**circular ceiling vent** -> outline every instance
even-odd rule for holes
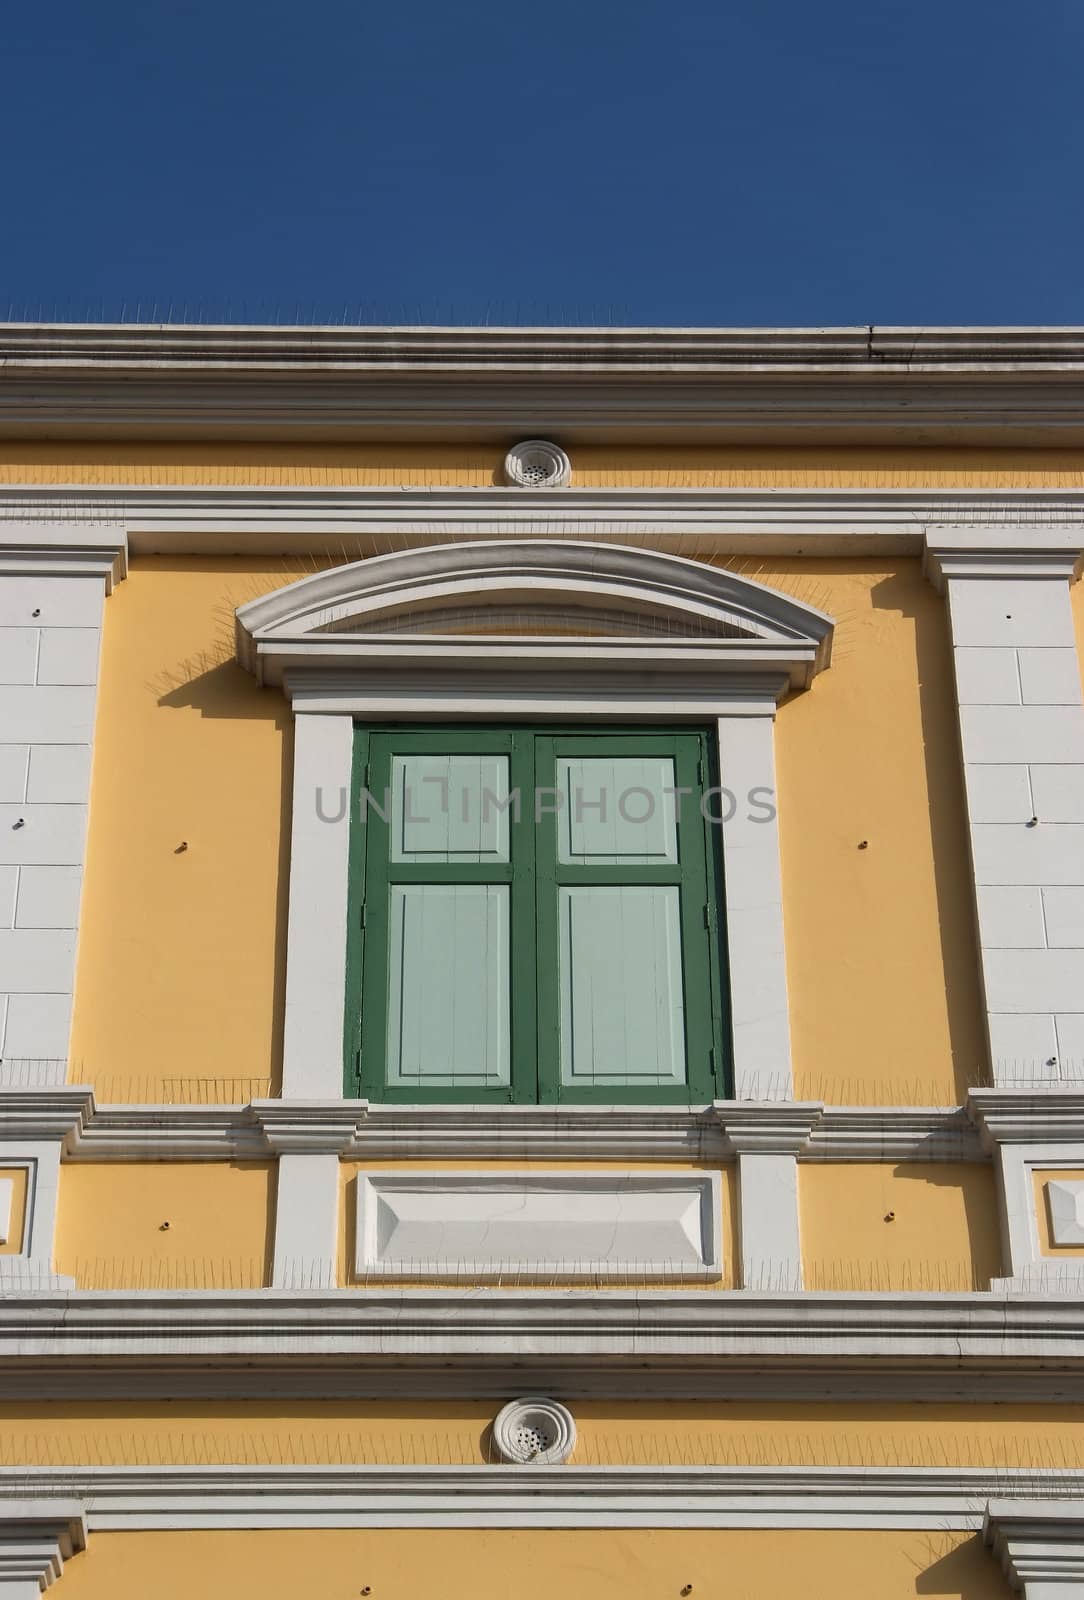
[[[573,1453],[576,1442],[576,1427],[573,1417],[566,1407],[548,1398],[530,1397],[511,1402],[502,1409],[493,1423],[493,1441],[503,1461],[516,1464],[556,1465],[565,1463]]]
[[[571,464],[568,456],[560,447],[546,440],[526,440],[512,447],[505,456],[504,471],[509,483],[528,488],[546,488],[567,486],[571,477]]]

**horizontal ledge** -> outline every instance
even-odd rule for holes
[[[1007,1496],[1053,1502],[1084,1494],[1084,1473],[1071,1469],[926,1468],[662,1466],[632,1467],[400,1466],[244,1466],[33,1467],[0,1469],[0,1519],[6,1502],[25,1503],[28,1497],[83,1502],[89,1532],[153,1529],[408,1526],[608,1526],[980,1529],[987,1501]]]

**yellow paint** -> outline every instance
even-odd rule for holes
[[[579,1162],[529,1161],[492,1161],[458,1162],[420,1160],[393,1162],[340,1162],[340,1207],[338,1237],[338,1287],[365,1287],[355,1277],[353,1264],[356,1257],[356,1182],[358,1172],[490,1171],[515,1170],[552,1171],[610,1171],[614,1169]],[[732,1164],[721,1171],[721,1236],[724,1252],[724,1269],[720,1278],[709,1282],[695,1281],[680,1287],[694,1289],[733,1289],[736,1285],[735,1267],[738,1254],[736,1173]],[[655,1173],[716,1170],[702,1163],[621,1162],[621,1170]],[[628,1286],[623,1281],[601,1278],[596,1287],[622,1289]],[[532,1280],[518,1282],[510,1275],[503,1288],[530,1287]],[[433,1281],[439,1286],[448,1287],[447,1279]],[[465,1285],[477,1280],[461,1279]]]
[[[18,1255],[23,1247],[23,1243],[28,1185],[28,1173],[26,1168],[12,1168],[0,1167],[0,1180],[11,1180],[13,1184],[10,1219],[6,1243],[0,1243],[0,1255]]]
[[[835,1102],[873,1104],[956,1104],[983,1074],[986,1057],[969,884],[968,843],[952,689],[952,668],[944,603],[924,578],[918,560],[876,564],[822,560],[725,563],[827,611],[837,620],[832,663],[807,693],[791,697],[779,710],[776,739],[788,976],[796,1094]]]
[[[239,603],[299,577],[298,562],[297,561],[139,560],[107,604],[71,1053],[73,1080],[95,1082],[100,1099],[139,1101],[194,1099],[244,1101],[268,1092],[279,1071],[288,857],[292,722],[288,704],[277,692],[264,691],[233,660],[233,611]]]
[[[1084,1251],[1084,1246],[1055,1246],[1052,1242],[1052,1228],[1046,1189],[1049,1182],[1059,1179],[1084,1182],[1084,1171],[1077,1169],[1042,1169],[1032,1171],[1033,1190],[1037,1216],[1040,1253],[1044,1256],[1073,1258],[1080,1259]]]
[[[280,1066],[291,757],[289,708],[279,692],[259,689],[232,659],[232,615],[237,603],[296,579],[305,569],[300,561],[143,558],[107,604],[72,1051],[72,1077],[96,1083],[100,1100],[243,1100],[276,1087]],[[777,740],[789,977],[798,1093],[840,1102],[953,1104],[982,1073],[985,1058],[967,872],[966,838],[943,603],[923,578],[917,560],[883,565],[809,560],[778,563],[732,562],[760,580],[818,604],[838,618],[834,665],[780,711]]]
[[[984,1290],[1001,1269],[996,1197],[992,1167],[976,1164],[903,1162],[840,1164],[802,1163],[798,1169],[803,1262],[807,1288],[870,1290]]]
[[[437,484],[445,486],[484,486],[503,483],[503,446],[303,444],[7,441],[0,444],[0,482],[33,484],[278,485],[320,486]],[[1072,488],[1084,485],[1084,453],[1078,450],[883,448],[675,447],[623,447],[576,445],[572,450],[573,484],[579,487],[849,487]]]
[[[56,1271],[74,1276],[79,1288],[258,1288],[268,1282],[268,1255],[273,1226],[274,1164],[266,1162],[226,1163],[69,1163],[62,1165],[57,1226]]]
[[[322,1600],[352,1600],[367,1592],[376,1600],[544,1600],[675,1600],[685,1590],[693,1600],[850,1600],[911,1600],[923,1594],[970,1600],[1009,1600],[1009,1589],[978,1535],[937,1533],[826,1530],[514,1529],[409,1529],[367,1530],[266,1530],[92,1533],[86,1550],[67,1563],[62,1580],[67,1600],[141,1600],[152,1587],[157,1600],[256,1595],[273,1600],[318,1593]]]
[[[688,1401],[572,1401],[579,1432],[575,1460],[578,1465],[895,1466],[1080,1469],[1084,1464],[1084,1406],[890,1405]],[[113,1466],[140,1461],[161,1465],[314,1464],[483,1464],[492,1458],[489,1427],[503,1400],[491,1397],[414,1401],[396,1396],[384,1401],[120,1401],[8,1402],[0,1405],[0,1466]]]

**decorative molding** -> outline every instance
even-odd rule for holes
[[[1084,1246],[1084,1181],[1051,1180],[1046,1186],[1046,1192],[1050,1223],[1052,1244],[1056,1246]]]
[[[742,1101],[700,1106],[401,1105],[335,1100],[258,1101],[245,1105],[155,1105],[97,1104],[90,1086],[65,1086],[56,1099],[54,1090],[13,1092],[0,1084],[0,1133],[36,1138],[65,1136],[66,1161],[217,1161],[265,1158],[295,1139],[298,1147],[318,1153],[332,1149],[355,1160],[538,1160],[723,1162],[728,1159],[721,1117],[734,1107],[744,1114]],[[1064,1105],[1075,1094],[1080,1101],[1080,1137],[1084,1139],[1084,1095],[1077,1091],[1054,1092],[977,1090],[971,1094],[971,1120],[961,1107],[823,1107],[797,1157],[804,1161],[987,1161],[1004,1127],[1019,1126],[1021,1138],[1034,1141],[1047,1126],[1064,1126]],[[753,1126],[778,1107],[783,1128],[793,1102],[753,1103]],[[983,1118],[997,1131],[980,1141]],[[1000,1121],[997,1096],[1004,1096],[1006,1121]]]
[[[26,1499],[27,1482],[20,1489],[15,1481],[21,1473],[7,1472],[8,1483],[0,1490],[0,1594],[12,1593],[14,1600],[37,1593],[49,1587],[60,1578],[66,1561],[86,1547],[87,1523],[84,1506],[75,1497]]]
[[[516,433],[579,440],[788,441],[804,440],[921,442],[1078,442],[1084,422],[1084,358],[1080,329],[693,329],[405,328],[160,326],[8,324],[0,334],[0,427],[15,436],[273,438],[506,440]]]
[[[513,446],[505,456],[503,465],[506,481],[521,487],[547,488],[551,489],[567,487],[571,480],[571,464],[568,456],[560,447],[546,440],[530,439]]]
[[[493,1442],[503,1461],[509,1464],[531,1465],[537,1468],[566,1464],[574,1452],[577,1440],[576,1424],[568,1408],[547,1397],[528,1397],[509,1402],[498,1414],[492,1426]]]
[[[458,673],[469,685],[491,671],[523,677],[525,698],[534,701],[548,672],[563,673],[585,693],[598,673],[609,683],[627,674],[690,674],[705,696],[716,675],[786,675],[794,687],[805,687],[829,661],[833,621],[820,611],[735,573],[657,551],[583,541],[501,540],[429,546],[363,560],[316,573],[237,608],[237,658],[263,682],[280,683],[304,672],[366,674],[366,688],[387,671],[394,680],[419,671],[439,672],[446,700],[452,697]],[[540,632],[530,616],[548,608],[564,627],[580,607],[609,620],[573,636]],[[526,607],[527,627],[511,639],[503,632],[487,632],[486,607]],[[460,632],[459,615],[468,603],[478,611],[474,632]],[[659,629],[657,637],[630,631],[630,617]]]
[[[393,547],[507,538],[601,542],[703,555],[922,556],[927,540],[938,547],[977,532],[990,542],[1003,527],[1020,548],[1050,549],[1051,544],[1078,538],[1084,514],[1082,489],[704,488],[568,488],[558,496],[549,491],[499,487],[457,487],[102,485],[0,485],[0,523],[68,525],[73,539],[126,538],[132,554],[329,554],[338,560],[381,554]]]
[[[1073,1084],[1050,1083],[972,1089],[968,1092],[967,1113],[977,1128],[986,1148],[992,1151],[1001,1145],[1017,1143],[1057,1146],[1084,1143],[1084,1087]],[[1065,1151],[1053,1149],[1051,1159],[1065,1161]]]
[[[724,1154],[728,1157],[749,1153],[782,1154],[796,1156],[807,1147],[813,1129],[823,1118],[825,1107],[820,1101],[771,1101],[759,1102],[718,1100],[713,1103],[713,1111],[722,1129]]]
[[[94,1104],[93,1091],[86,1085],[21,1085],[11,1080],[18,1075],[8,1064],[0,1070],[0,1138],[7,1143],[18,1140],[69,1140],[86,1125],[93,1113]]]
[[[646,1278],[652,1280],[718,1279],[722,1271],[720,1174],[716,1173],[650,1173],[610,1171],[549,1171],[359,1173],[356,1185],[356,1277],[364,1279],[441,1279],[449,1276],[504,1281]]]
[[[1056,1593],[1064,1593],[1067,1600],[1084,1592],[1084,1498],[1068,1499],[992,1499],[986,1509],[982,1529],[984,1541],[999,1561],[1012,1588],[1023,1591],[1027,1600],[1041,1600]]]
[[[6,1367],[14,1384],[60,1382],[69,1393],[96,1381],[104,1365],[166,1383],[179,1373],[198,1384],[218,1369],[243,1366],[273,1386],[306,1369],[320,1369],[326,1393],[362,1380],[362,1368],[387,1392],[439,1367],[450,1388],[491,1383],[499,1370],[530,1371],[565,1392],[588,1379],[627,1385],[631,1379],[707,1393],[737,1382],[745,1369],[816,1383],[877,1364],[877,1381],[888,1391],[920,1370],[952,1370],[956,1394],[980,1399],[999,1383],[1034,1382],[1050,1394],[1077,1394],[1084,1371],[1084,1299],[1079,1295],[824,1292],[788,1293],[584,1289],[370,1289],[358,1291],[89,1291],[0,1298],[0,1383]]]
[[[968,530],[929,530],[923,570],[938,592],[944,593],[946,581],[952,579],[1060,579],[1070,583],[1079,573],[1081,561],[1084,556],[1084,528],[1079,527],[1063,530],[1051,529],[1045,538],[1036,538],[1035,530],[1028,528],[997,527]]]
[[[96,530],[67,521],[47,522],[35,520],[20,524],[5,520],[0,515],[0,577],[96,577],[103,580],[106,596],[110,595],[117,583],[127,576],[128,549],[124,528]],[[4,493],[0,489],[0,505]]]
[[[0,1244],[8,1244],[12,1226],[12,1215],[14,1195],[14,1180],[7,1178],[0,1178]]]
[[[1075,1518],[1084,1489],[1084,1473],[1075,1469],[1000,1469],[988,1467],[827,1467],[450,1465],[446,1466],[264,1466],[249,1464],[233,1466],[27,1467],[0,1469],[0,1517],[29,1491],[86,1503],[85,1527],[93,1533],[150,1530],[393,1527],[572,1527],[807,1528],[980,1531],[989,1505],[991,1524],[1003,1516],[1011,1533],[1019,1502],[1008,1496],[1027,1496],[1027,1514],[1046,1523]]]

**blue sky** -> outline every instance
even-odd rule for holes
[[[177,0],[26,0],[6,11],[0,129],[5,155],[0,234],[0,316],[163,320],[717,324],[1084,323],[1084,4],[1079,0],[909,0],[550,0],[546,6],[358,0]]]

